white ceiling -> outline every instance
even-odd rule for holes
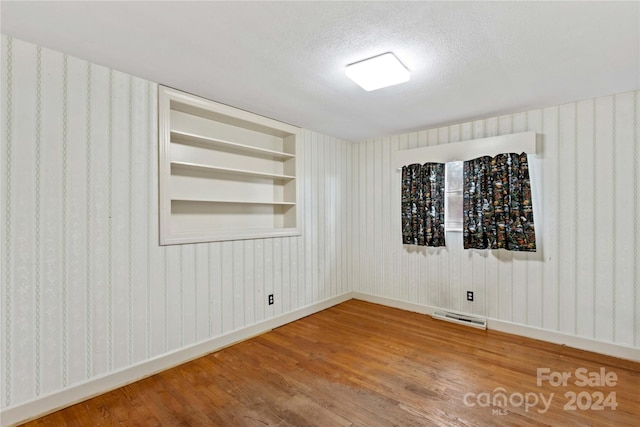
[[[1,29],[3,33],[144,78],[292,124],[349,140],[359,140],[516,112],[640,88],[640,2],[203,2],[167,1],[159,2],[85,1],[65,2],[1,1]],[[389,51],[394,53],[413,73],[408,83],[367,93],[343,75],[346,64]]]

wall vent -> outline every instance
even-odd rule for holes
[[[434,311],[432,317],[435,319],[443,320],[480,329],[486,330],[487,324],[487,319],[481,318],[455,313],[451,312],[439,311]]]

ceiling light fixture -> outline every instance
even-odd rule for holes
[[[345,75],[367,91],[371,91],[390,86],[405,82],[410,79],[410,71],[391,53],[389,52],[351,64],[346,67]]]

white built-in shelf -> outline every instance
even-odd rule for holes
[[[231,150],[245,153],[249,155],[271,158],[280,159],[295,158],[295,154],[279,151],[260,148],[214,138],[198,135],[191,133],[175,131],[171,131],[171,143],[185,143],[206,144],[223,149],[225,148]]]
[[[299,175],[301,130],[296,127],[165,87],[159,86],[159,163],[160,245],[289,236],[300,234]]]
[[[200,198],[202,199],[190,198],[172,198],[172,201],[183,202],[190,202],[209,203],[232,204],[246,204],[263,205],[286,206],[294,206],[297,204],[294,202],[278,202],[274,201],[266,202],[260,201],[238,200],[226,200],[208,199]]]
[[[248,170],[212,166],[203,164],[173,161],[171,163],[172,168],[177,168],[192,169],[221,173],[242,175],[260,178],[279,180],[291,180],[296,178],[292,175],[287,175],[267,173]]]

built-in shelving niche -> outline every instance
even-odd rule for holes
[[[296,127],[159,85],[159,161],[160,245],[287,236],[300,234],[299,162],[301,130]]]

